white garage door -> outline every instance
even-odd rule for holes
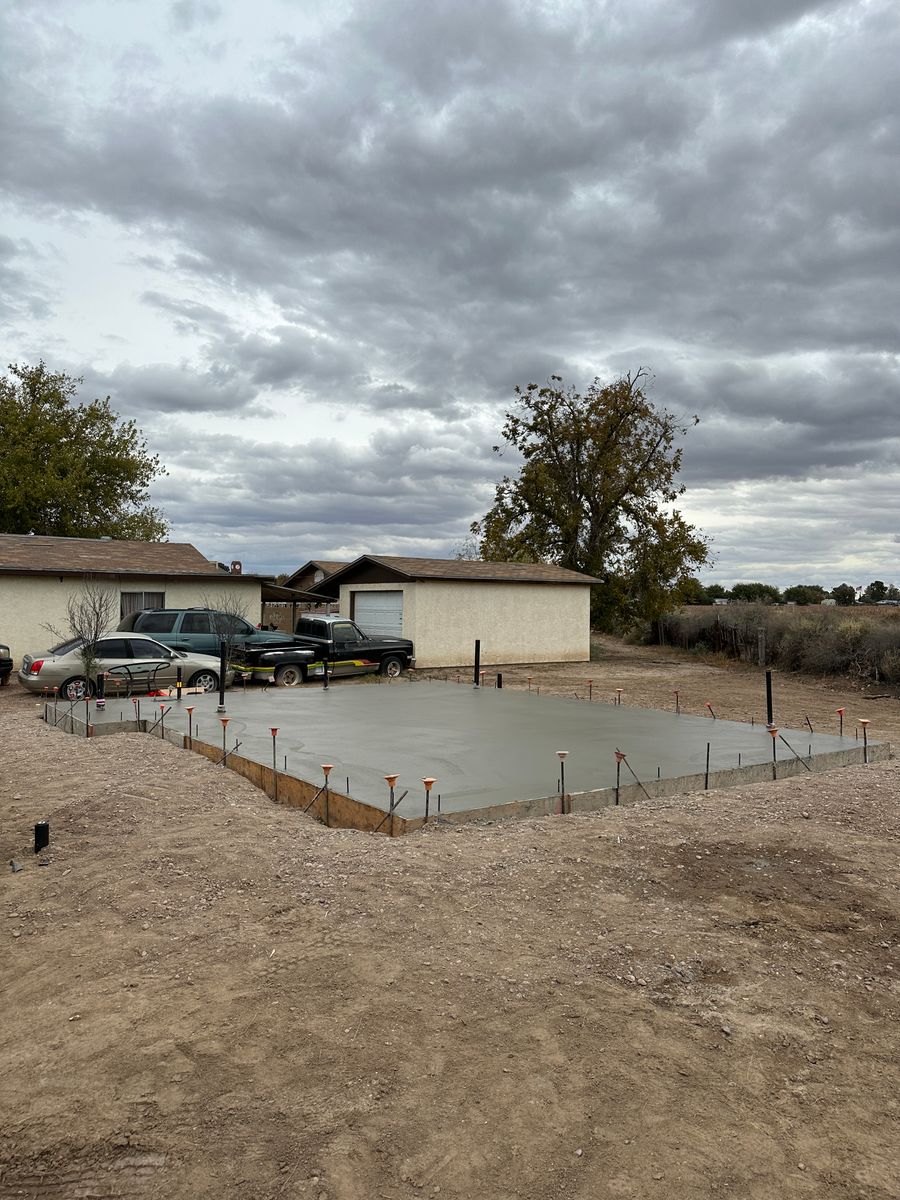
[[[353,613],[355,622],[364,632],[376,635],[400,637],[402,633],[403,591],[380,591],[378,592],[353,592]]]

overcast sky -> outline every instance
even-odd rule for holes
[[[116,411],[136,420],[170,472],[153,490],[178,539],[251,570],[292,570],[310,557],[349,559],[362,552],[447,556],[487,507],[504,464],[491,454],[515,386],[558,373],[579,388],[645,365],[654,373],[653,402],[702,419],[685,442],[683,511],[713,537],[717,560],[704,579],[864,584],[876,577],[898,582],[900,275],[900,7],[895,0],[251,0],[5,0],[0,8],[1,346],[5,362],[37,362],[85,377],[84,399],[109,394]]]

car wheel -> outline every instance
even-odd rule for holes
[[[89,684],[83,676],[77,676],[64,681],[59,690],[60,697],[71,702],[85,699],[86,695],[93,695],[95,690],[93,684]]]
[[[295,664],[286,664],[276,669],[274,676],[275,684],[280,687],[296,687],[301,685],[305,679],[305,673],[302,666]]]
[[[187,683],[189,687],[201,687],[205,693],[209,693],[217,691],[219,687],[219,679],[217,673],[207,670],[197,672],[191,676]]]
[[[405,664],[399,657],[393,656],[388,656],[382,660],[380,667],[380,673],[389,678],[396,678],[401,675]]]

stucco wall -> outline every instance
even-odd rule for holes
[[[22,654],[46,649],[60,640],[44,627],[49,624],[60,630],[64,635],[68,633],[67,602],[70,596],[77,596],[83,585],[78,577],[49,575],[33,576],[0,575],[0,641],[9,645],[18,670]],[[223,600],[233,600],[254,624],[259,621],[261,609],[261,586],[258,580],[247,579],[239,583],[238,577],[197,580],[125,576],[106,580],[114,596],[114,618],[111,623],[112,629],[118,624],[120,593],[124,591],[164,592],[166,607],[200,606],[208,602],[213,607],[221,607]]]
[[[466,665],[472,663],[475,639],[481,639],[482,662],[496,664],[535,662],[589,661],[590,654],[590,588],[583,585],[430,581],[401,584],[341,585],[341,613],[352,613],[351,592],[400,589],[404,594],[403,634],[414,642],[418,667]]]

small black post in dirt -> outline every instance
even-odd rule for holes
[[[709,786],[709,774],[710,752],[710,743],[707,742],[706,747],[705,778],[704,790],[708,790]]]
[[[674,690],[673,694],[675,698],[675,709],[676,715],[680,715],[680,696],[678,690]]]
[[[864,762],[866,765],[868,762],[867,737],[867,727],[869,723],[869,719],[859,719],[859,724],[862,728],[863,736]]]
[[[772,770],[773,781],[777,779],[777,747],[778,729],[774,725],[770,725],[768,730],[772,738],[773,753]]]
[[[771,727],[773,724],[773,709],[772,686],[772,674],[771,670],[766,670],[765,674],[766,682],[766,697],[767,719],[767,725]]]
[[[176,669],[176,698],[179,703],[182,699],[183,681],[183,668],[179,665]]]
[[[475,642],[474,659],[473,686],[477,689],[480,684],[480,672],[481,650],[481,642],[477,638]]]
[[[219,668],[219,696],[217,710],[218,714],[226,711],[225,702],[225,681],[227,662],[227,647],[225,639],[220,639]]]
[[[814,733],[813,727],[811,723],[808,715],[805,715],[805,722],[809,729],[810,733]]]
[[[225,766],[228,752],[226,743],[227,725],[229,722],[230,718],[226,717],[219,717],[222,725],[222,734],[223,756],[221,765]]]
[[[37,854],[42,850],[49,846],[50,832],[49,821],[40,821],[35,824],[34,829],[34,853]]]
[[[188,742],[188,748],[192,750],[192,743],[193,739],[192,732],[192,714],[194,710],[194,706],[188,706],[186,710],[188,718],[187,724],[188,730],[187,734]]]
[[[618,806],[620,801],[620,785],[621,765],[625,758],[625,754],[618,750],[615,751],[616,765],[615,805]]]
[[[587,680],[588,688],[588,699],[590,703],[592,700],[592,686],[593,682],[592,678]]]
[[[503,677],[502,673],[497,673],[496,680],[496,685],[497,689],[503,689]]]
[[[843,721],[845,710],[843,707],[836,709],[836,712],[839,717],[839,736],[842,737],[843,735]]]

